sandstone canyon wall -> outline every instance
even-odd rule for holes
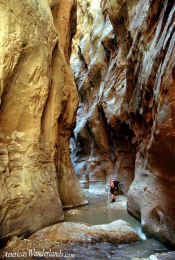
[[[71,141],[72,159],[76,173],[83,179],[105,178],[113,168],[123,185],[123,191],[128,197],[128,210],[134,215],[140,219],[144,230],[171,244],[175,245],[175,172],[174,168],[175,150],[174,126],[175,118],[175,22],[175,1],[167,0],[163,1],[159,0],[113,0],[89,1],[79,0],[79,25],[74,41],[74,45],[71,63],[74,73],[79,94],[80,102],[77,115],[76,126]]]
[[[0,126],[0,238],[8,237],[17,234],[27,235],[43,227],[58,222],[64,218],[63,208],[76,206],[84,203],[84,198],[73,170],[69,154],[69,138],[73,129],[78,101],[77,91],[69,64],[72,37],[74,33],[76,21],[76,2],[72,0],[47,0],[0,0]]]

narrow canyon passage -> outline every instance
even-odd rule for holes
[[[69,258],[92,260],[134,260],[138,259],[155,260],[174,259],[175,247],[175,123],[175,2],[170,0],[23,0],[0,0],[0,219],[0,258],[22,260]],[[120,194],[114,203],[110,203],[109,180],[113,175],[121,184]],[[56,255],[60,249],[62,253],[71,251],[75,256]]]
[[[71,59],[71,66],[74,74],[79,96],[79,104],[76,119],[76,125],[70,140],[71,156],[75,172],[82,183],[93,183],[103,181],[112,174],[117,176],[118,180],[122,183],[122,192],[127,198],[127,209],[130,214],[140,220],[144,232],[150,237],[155,237],[174,248],[174,222],[175,216],[174,185],[174,161],[175,157],[174,146],[174,89],[175,83],[174,79],[175,53],[175,4],[171,1],[144,1],[140,0],[130,1],[112,1],[108,0],[90,1],[78,0],[77,31],[73,40]],[[108,219],[106,212],[102,211],[101,218],[94,212],[93,222],[96,215],[99,222]],[[92,220],[87,212],[86,219]],[[71,217],[77,221],[79,217]],[[169,258],[174,259],[173,255]]]
[[[89,1],[79,0],[78,4],[77,31],[73,39],[72,52],[70,61],[79,95],[79,104],[77,112],[75,128],[70,140],[71,156],[75,172],[81,181],[105,180],[108,175],[115,174],[122,185],[122,192],[128,198],[127,211],[141,221],[143,231],[174,247],[175,213],[175,203],[174,196],[175,178],[174,161],[175,157],[174,142],[174,89],[175,83],[174,78],[175,56],[175,3],[171,1],[132,0],[114,1],[109,0]]]

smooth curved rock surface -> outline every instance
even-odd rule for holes
[[[50,247],[57,243],[69,243],[73,242],[80,243],[87,243],[100,242],[104,241],[113,243],[120,244],[135,242],[140,240],[140,238],[134,229],[126,222],[122,220],[117,220],[109,224],[99,225],[89,225],[81,223],[66,222],[57,224],[43,229],[35,233],[26,240],[21,240],[13,238],[13,240],[9,242],[5,250],[9,247],[10,248],[15,248],[15,247],[19,248],[28,245],[36,244],[40,244],[41,249],[43,244],[48,241],[49,247]]]
[[[77,113],[76,126],[74,130],[74,134],[71,140],[72,159],[76,173],[85,181],[89,180],[92,181],[99,179],[103,180],[108,173],[109,169],[113,167],[113,159],[114,155],[111,148],[110,139],[108,134],[107,123],[101,104],[104,86],[101,83],[104,78],[108,65],[106,53],[110,55],[110,51],[115,41],[115,37],[111,23],[108,16],[105,18],[100,7],[100,0],[95,1],[78,1],[78,13],[77,32],[73,41],[73,50],[71,58],[71,66],[74,72],[80,98],[79,106]]]
[[[70,158],[69,147],[69,138],[73,128],[78,101],[76,88],[68,62],[68,53],[63,51],[70,48],[72,33],[70,14],[76,3],[72,0],[66,2],[65,13],[62,5],[64,1],[32,0],[12,0],[6,1],[2,0],[0,4],[0,119],[0,234],[0,238],[20,234],[27,235],[41,228],[62,220],[64,216],[62,208],[68,206],[76,206],[84,203],[84,198],[77,179],[74,174]],[[70,36],[65,40],[63,31]],[[59,19],[59,28],[57,25]]]
[[[112,242],[118,244],[133,242],[140,240],[140,239],[135,230],[126,222],[122,220],[118,220],[109,224],[97,225],[92,225],[92,226],[85,224],[74,223],[68,222],[57,224],[51,227],[46,228],[32,235],[29,239],[34,240],[42,240],[47,239],[51,241],[68,242],[86,242],[84,243],[99,241],[105,241]]]
[[[75,170],[82,179],[87,180],[100,179],[114,171],[123,185],[123,192],[128,195],[128,209],[132,214],[141,219],[144,230],[171,244],[175,245],[175,203],[174,199],[175,191],[175,179],[174,162],[175,158],[174,119],[175,57],[175,3],[170,0],[163,1],[139,0],[125,0],[121,1],[104,0],[92,2],[87,5],[83,1],[79,1],[85,16],[84,25],[80,19],[81,28],[78,32],[75,44],[80,46],[74,49],[71,65],[73,69],[80,98],[80,104],[78,109],[76,126],[72,140],[72,158]],[[96,10],[96,6],[101,6],[101,10]],[[80,42],[76,41],[79,36]]]

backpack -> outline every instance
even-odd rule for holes
[[[119,193],[119,186],[120,182],[116,181],[115,185],[114,186],[114,195],[118,195]]]

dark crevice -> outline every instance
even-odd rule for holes
[[[162,1],[152,0],[150,9],[150,13],[148,14],[147,23],[147,32],[149,35],[150,28],[153,29],[154,29],[154,27],[157,23],[159,20],[161,13],[162,10],[164,5],[164,1]],[[151,31],[152,33],[152,30]]]
[[[167,32],[166,32],[168,35],[168,31],[170,27],[172,22],[173,22],[173,16],[171,13],[172,19],[169,23],[170,24],[167,24],[167,20],[170,18],[170,14],[172,9],[174,5],[173,1],[170,2],[169,0],[166,5],[166,1],[164,2],[158,5],[160,5],[160,11],[158,10],[163,17],[163,19],[162,23],[161,28],[158,39],[157,38],[157,42],[159,41],[161,37],[165,27],[168,25]],[[164,14],[163,12],[163,8],[165,8]],[[162,12],[161,10],[162,8]]]
[[[111,62],[110,61],[113,50],[115,50],[117,47],[118,43],[116,35],[115,36],[115,37],[111,39],[106,42],[105,40],[102,41],[102,45],[105,51],[105,54],[107,63]]]
[[[175,67],[173,67],[172,72],[172,78],[175,82]]]
[[[170,0],[169,0],[167,5],[163,20],[162,32],[166,24],[168,19],[169,19],[169,16],[173,7],[174,7],[174,1]]]
[[[131,138],[134,136],[133,130],[131,129],[127,123],[123,122],[121,122],[120,126],[117,132],[117,136],[120,138],[124,138],[125,139],[126,137]]]
[[[80,46],[78,46],[78,54],[80,59],[83,63],[85,69],[88,70],[88,66],[82,53]]]
[[[43,110],[41,118],[41,135],[43,134],[44,130],[44,122],[47,111],[48,103],[50,98],[51,90],[53,84],[52,79],[52,77],[51,77],[48,88],[49,88],[48,93],[47,99],[46,99]],[[57,43],[56,43],[52,53],[52,60],[51,58],[52,64],[51,62],[50,68],[53,68],[54,66],[54,64],[58,48],[58,40]]]
[[[107,119],[104,112],[103,108],[101,104],[99,104],[98,107],[99,114],[101,115],[101,118],[105,126],[105,128],[107,132],[108,136],[108,140],[111,151],[112,159],[114,161],[116,157],[114,145],[112,135],[112,129],[110,125],[108,124]]]
[[[70,15],[70,35],[71,33],[70,38],[70,42],[68,51],[69,59],[72,51],[72,40],[75,34],[76,34],[77,26],[77,0],[74,0],[71,10]]]
[[[6,247],[8,243],[11,239],[11,237],[8,237],[0,239],[0,250],[1,250]]]
[[[145,95],[144,96],[146,101],[149,101],[152,97],[152,93],[148,91],[145,91]]]
[[[102,44],[105,51],[105,56],[108,64],[110,62],[111,52],[107,47],[106,49],[106,47],[103,41],[102,40]]]
[[[82,136],[80,131],[76,137],[75,136],[74,132],[71,137],[72,137],[76,145],[76,149],[74,150],[76,158],[78,158],[78,161],[82,160],[80,159],[89,154],[90,154],[90,138],[93,142],[94,138],[94,137],[88,124],[89,123],[87,123],[84,129],[84,130],[87,134],[87,136],[85,137]]]

